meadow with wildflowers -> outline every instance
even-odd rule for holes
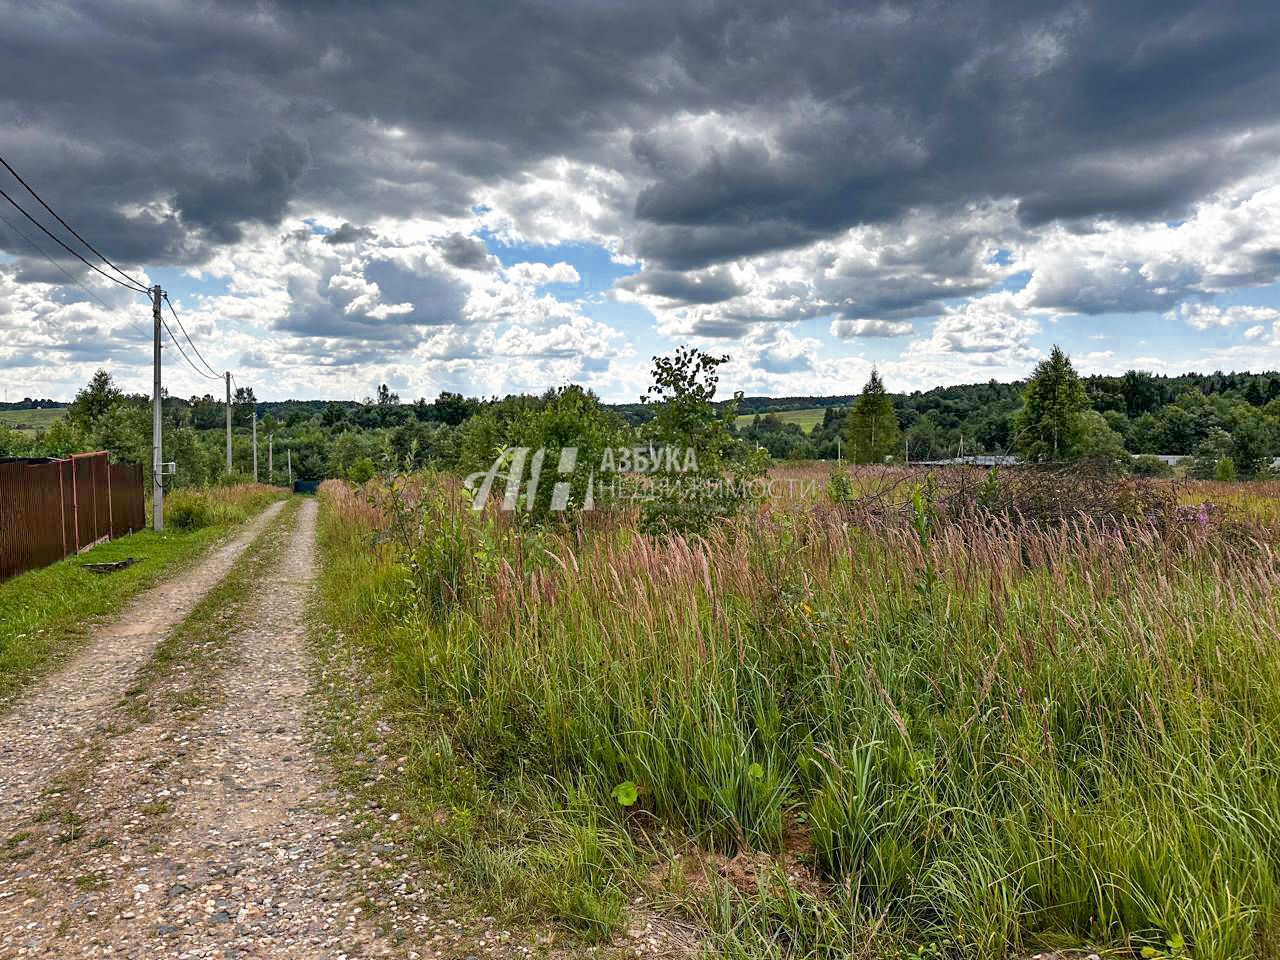
[[[452,476],[415,476],[356,487],[333,481],[322,487],[326,622],[379,669],[381,694],[407,759],[397,791],[425,851],[501,912],[554,919],[583,938],[619,943],[640,920],[693,948],[731,956],[1018,957],[1044,950],[1108,950],[1122,956],[1270,957],[1280,948],[1280,562],[1274,550],[1278,485],[1126,481],[1108,513],[1083,508],[1102,486],[1063,496],[1079,509],[1035,517],[1035,490],[977,472],[949,476],[873,467],[828,478],[816,500],[765,500],[700,534],[643,535],[637,512],[619,507],[537,526],[492,509],[474,511]]]

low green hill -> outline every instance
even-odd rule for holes
[[[18,430],[43,430],[65,415],[66,408],[42,408],[38,409],[18,409],[0,410],[0,426]]]
[[[786,423],[797,423],[805,433],[811,432],[815,426],[821,423],[824,417],[826,407],[812,407],[798,410],[772,411],[770,413]],[[736,423],[739,428],[748,427],[756,414],[744,414],[736,417]]]

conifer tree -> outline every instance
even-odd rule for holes
[[[1049,357],[1038,364],[1023,394],[1023,405],[1014,419],[1015,447],[1020,457],[1028,462],[1061,462],[1079,458],[1086,431],[1085,413],[1089,408],[1088,397],[1067,355],[1055,344]]]

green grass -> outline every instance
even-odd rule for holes
[[[741,517],[703,541],[641,538],[626,522],[600,519],[562,536],[500,524],[457,503],[454,484],[427,485],[416,507],[412,485],[375,507],[337,485],[324,490],[325,617],[386,672],[393,705],[385,717],[406,757],[398,789],[421,839],[458,880],[505,914],[549,917],[589,939],[616,937],[636,903],[692,925],[725,956],[1008,957],[1061,948],[1233,960],[1272,957],[1280,946],[1280,661],[1280,558],[1271,548],[1277,529],[1194,523],[1163,533],[1137,523],[1117,534],[1085,521],[1073,527],[928,522],[928,513],[867,523],[823,502]],[[400,540],[371,545],[381,528],[399,531]]]
[[[819,407],[796,410],[778,411],[773,414],[785,423],[797,423],[805,433],[809,433],[824,420],[825,408]],[[749,426],[756,414],[749,414],[736,417],[736,424],[739,429]]]
[[[46,429],[66,414],[66,408],[43,408],[39,409],[15,410],[0,410],[0,427],[8,427],[12,429],[30,431]]]
[[[9,703],[19,691],[49,670],[85,640],[94,622],[119,610],[132,597],[167,576],[175,575],[198,560],[210,547],[236,525],[282,495],[278,493],[249,488],[236,495],[221,491],[217,494],[219,523],[190,531],[171,530],[160,536],[149,529],[101,545],[84,553],[0,583],[0,708]],[[129,567],[105,575],[84,570],[85,563],[113,562],[131,557],[139,561]],[[226,509],[226,500],[237,495],[238,508]]]

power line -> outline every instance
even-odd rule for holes
[[[1,188],[0,195],[43,232],[71,254],[87,266],[113,282],[132,290],[142,293],[148,292],[143,286],[135,286],[109,274],[87,260],[50,231],[23,208]]]
[[[104,307],[120,316],[143,336],[150,338],[150,334],[120,311],[103,300],[89,288],[73,275],[67,271],[46,252],[20,230],[6,217],[0,214],[0,219],[16,234],[52,264],[56,268],[91,297]]]
[[[196,355],[208,370],[218,378],[221,379],[222,375],[215,370],[203,357],[198,348],[186,330],[180,318],[177,314],[167,294],[163,293],[163,298],[169,307],[171,313],[178,324],[187,341],[192,347]]]
[[[37,201],[66,229],[106,264],[137,286],[143,288],[143,284],[135,279],[113,263],[95,248],[53,210],[1,155],[0,162]]]
[[[172,330],[168,327],[167,322],[162,319],[162,324],[169,337],[172,344],[177,347],[180,353],[192,369],[199,375],[207,379],[214,380],[221,380],[222,378],[217,376],[213,376],[205,372],[195,365],[183,349],[180,341],[172,334]]]
[[[223,379],[218,376],[213,376],[203,371],[192,362],[182,347],[181,344],[173,334],[166,321],[165,322],[162,317],[161,322],[169,336],[172,343],[176,346],[183,357],[195,372],[206,379],[217,380]]]

